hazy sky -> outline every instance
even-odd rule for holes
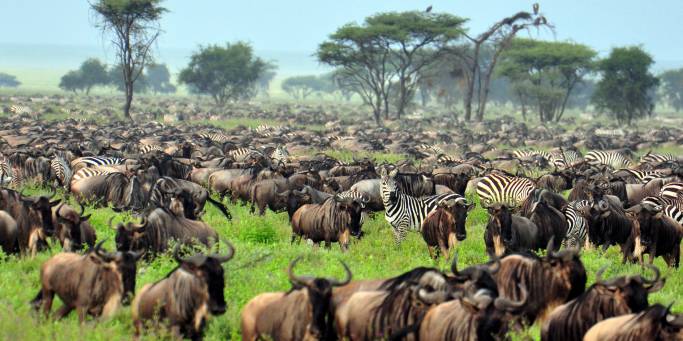
[[[251,42],[258,51],[293,51],[313,53],[319,43],[340,25],[355,21],[360,22],[366,16],[382,11],[421,10],[432,4],[435,12],[447,12],[471,19],[467,24],[471,32],[480,32],[496,20],[519,10],[529,10],[534,1],[508,0],[458,0],[436,1],[380,0],[269,0],[216,1],[202,0],[168,0],[163,3],[170,11],[163,19],[162,25],[165,32],[158,43],[161,47],[193,48],[200,44],[219,43],[241,39]],[[551,39],[570,40],[590,45],[603,55],[613,46],[642,44],[659,62],[683,61],[683,0],[554,0],[540,2],[541,10],[556,27],[556,36],[544,36]],[[104,46],[100,32],[93,25],[93,17],[86,0],[0,0],[0,43]]]

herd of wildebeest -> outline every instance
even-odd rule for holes
[[[308,130],[288,125],[224,130],[207,125],[114,122],[104,125],[73,119],[50,122],[25,114],[0,118],[0,178],[0,245],[4,253],[28,258],[54,244],[64,248],[40,267],[40,290],[29,304],[49,317],[55,294],[64,302],[55,317],[62,318],[75,309],[81,322],[89,316],[107,318],[129,303],[136,334],[160,321],[176,334],[200,340],[208,316],[226,313],[224,264],[238,251],[202,219],[206,202],[217,207],[228,220],[232,217],[225,202],[247,204],[253,214],[287,211],[292,226],[292,243],[304,241],[328,247],[337,242],[343,251],[354,252],[352,239],[363,239],[363,224],[369,216],[382,211],[395,236],[386,247],[399,247],[407,233],[420,232],[432,257],[452,260],[450,272],[421,266],[388,279],[355,279],[346,263],[344,279],[296,275],[297,257],[287,270],[292,287],[289,291],[259,294],[241,309],[241,333],[243,340],[374,340],[378,339],[437,340],[492,340],[509,338],[509,333],[535,323],[540,326],[542,340],[683,340],[683,316],[670,311],[670,306],[648,303],[648,295],[662,288],[666,282],[652,262],[661,255],[669,267],[678,267],[683,224],[683,158],[649,151],[652,147],[682,144],[683,128],[661,128],[641,132],[596,128],[584,123],[581,129],[566,131],[559,127],[534,127],[504,118],[444,131],[424,125],[405,125],[392,129],[351,121],[336,121],[321,114],[319,119],[330,120],[322,130]],[[599,270],[594,284],[587,287],[587,275],[580,256],[581,249],[606,249],[612,245],[620,246],[623,262],[643,263],[651,276],[635,274],[606,279]],[[490,262],[458,269],[456,244],[467,238],[466,219],[475,204],[487,209],[490,217],[483,237]],[[116,211],[132,211],[140,219],[108,226],[116,231],[116,250],[104,251],[84,207],[110,206]],[[135,291],[137,265],[169,251],[178,264],[168,275]],[[346,162],[319,151],[333,150],[403,154],[405,160],[391,164],[362,156]],[[52,196],[27,196],[20,191],[27,182],[53,189]],[[79,205],[75,208],[53,195],[59,190]],[[277,119],[282,112],[261,115]],[[203,244],[208,253],[192,247]],[[541,257],[533,251],[547,250]]]

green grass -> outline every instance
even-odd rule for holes
[[[331,249],[309,247],[306,243],[290,245],[290,226],[286,213],[267,212],[263,217],[251,215],[247,207],[229,205],[234,218],[230,223],[212,206],[208,205],[204,220],[215,228],[221,236],[233,242],[237,251],[234,259],[225,264],[226,274],[225,296],[228,303],[228,310],[225,315],[211,318],[206,329],[206,340],[239,339],[240,309],[253,297],[263,292],[288,290],[290,286],[285,271],[290,261],[300,255],[305,256],[296,272],[321,276],[343,276],[343,270],[338,261],[343,260],[350,266],[356,279],[383,278],[396,275],[417,266],[433,266],[448,270],[448,261],[430,259],[423,241],[417,233],[410,233],[406,241],[399,247],[394,246],[391,230],[380,211],[363,226],[366,234],[362,240],[353,242],[348,253],[343,253],[335,243]],[[72,340],[76,339],[99,340],[129,340],[133,332],[129,307],[120,310],[113,319],[106,321],[90,321],[80,326],[74,313],[63,321],[47,321],[36,316],[27,304],[39,290],[39,266],[59,249],[54,249],[41,253],[34,259],[12,257],[0,263],[0,304],[6,309],[0,309],[0,340]],[[457,247],[461,267],[487,261],[482,235],[488,217],[485,210],[479,207],[470,212],[467,223],[468,238]],[[584,252],[582,256],[591,283],[597,270],[603,266],[608,266],[606,276],[642,273],[639,265],[622,265],[620,251],[614,246],[604,253],[594,250]],[[675,303],[674,310],[682,311],[683,303],[680,299],[683,286],[683,276],[678,271],[666,268],[659,258],[656,263],[668,280],[663,290],[651,296],[650,302]],[[163,255],[150,263],[140,263],[137,282],[138,289],[145,284],[161,279],[175,266],[169,255]],[[107,208],[87,211],[93,213],[91,220],[98,233],[98,239],[108,238],[105,247],[111,250],[114,246],[114,231],[107,227],[107,220],[114,214],[115,222],[133,219],[127,214],[118,214]],[[534,326],[515,338],[538,337],[538,326]],[[152,333],[142,338],[150,340],[164,338],[164,334]],[[26,193],[46,193],[44,190],[28,189]],[[54,303],[53,312],[59,307],[60,303]]]

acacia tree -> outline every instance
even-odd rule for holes
[[[160,6],[161,0],[99,0],[91,4],[91,8],[99,17],[98,27],[112,35],[112,43],[116,51],[118,63],[121,67],[125,95],[124,114],[126,118],[131,119],[130,111],[134,90],[134,85],[142,73],[145,67],[151,58],[151,47],[161,33],[159,22],[160,18],[167,10]]]
[[[310,95],[316,92],[324,91],[324,85],[323,81],[314,75],[307,75],[305,76],[296,76],[290,77],[284,80],[281,85],[282,89],[291,96],[296,99],[306,99]]]
[[[648,71],[654,62],[651,56],[639,47],[613,48],[609,56],[598,63],[598,69],[603,74],[597,85],[591,101],[599,111],[606,111],[616,118],[619,123],[631,124],[633,119],[651,115],[654,109],[654,91],[660,81]]]
[[[170,81],[170,72],[165,64],[152,64],[147,66],[145,73],[146,73],[146,79],[150,89],[155,93],[176,93],[176,88]]]
[[[476,91],[478,106],[476,112],[476,121],[482,121],[484,114],[492,76],[500,55],[510,44],[519,31],[533,28],[548,27],[552,28],[545,17],[539,13],[539,4],[533,4],[533,13],[521,11],[512,16],[503,19],[495,23],[486,31],[476,36],[465,35],[472,45],[469,53],[462,55],[462,62],[467,65],[466,70],[467,87],[464,100],[465,120],[471,120],[472,114],[472,102]],[[482,54],[484,47],[489,45],[491,56],[484,61]]]
[[[679,111],[683,109],[683,69],[677,69],[675,70],[669,70],[663,73],[659,77],[663,83],[663,87],[662,91],[664,96],[667,101],[675,110]]]
[[[523,116],[526,116],[526,105],[533,101],[537,106],[540,121],[545,122],[554,120],[559,121],[565,110],[569,98],[576,87],[593,68],[596,52],[584,45],[567,42],[561,42],[539,41],[527,39],[515,39],[508,50],[502,55],[499,74],[506,77],[512,81],[515,93],[522,106]]]
[[[278,66],[274,62],[270,61],[265,63],[264,69],[261,74],[257,80],[256,85],[258,91],[266,97],[269,97],[269,92],[270,84],[277,74]]]
[[[216,45],[212,45],[205,47],[200,47],[199,51],[192,55],[189,65],[181,71],[178,78],[179,82],[187,84],[195,93],[201,93],[210,95],[220,107],[230,101],[234,101],[251,97],[255,94],[255,84],[268,65],[261,58],[254,56],[252,47],[248,43],[242,42],[232,44],[228,44],[224,47]]]
[[[78,70],[73,70],[68,72],[61,78],[59,87],[66,91],[73,91],[82,90],[88,95],[92,88],[99,85],[105,85],[109,83],[109,78],[106,67],[99,59],[91,58],[83,62]]]
[[[14,88],[18,87],[21,83],[17,81],[16,76],[5,73],[0,72],[0,87],[7,87]]]

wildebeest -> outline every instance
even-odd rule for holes
[[[569,249],[555,253],[549,245],[548,254],[543,258],[532,255],[512,254],[501,259],[500,269],[495,275],[497,285],[500,296],[519,301],[521,294],[518,284],[524,286],[530,294],[522,314],[523,320],[529,323],[541,319],[555,307],[579,296],[584,291],[587,278],[585,269],[579,257],[578,250]]]
[[[447,302],[435,302],[421,295],[421,299],[429,304],[438,303],[429,310],[420,324],[419,335],[419,340],[494,340],[505,337],[511,317],[523,309],[528,295],[524,288],[520,288],[522,299],[517,303],[489,291],[481,290],[474,294],[467,292]]]
[[[294,275],[294,267],[301,258],[299,257],[292,262],[288,269],[289,279],[293,287],[287,292],[262,293],[248,302],[242,310],[241,321],[242,339],[252,341],[267,338],[284,341],[291,340],[328,340],[334,337],[334,332],[331,328],[333,317],[330,313],[330,305],[333,288],[346,285],[351,281],[352,274],[347,265],[342,261],[346,274],[345,279],[341,281],[333,279]]]
[[[56,293],[64,304],[57,313],[57,318],[61,319],[70,313],[73,309],[77,310],[79,321],[83,322],[88,314],[97,317],[102,316],[106,318],[111,317],[128,295],[132,295],[135,289],[136,261],[141,257],[142,253],[124,252],[108,253],[101,250],[104,240],[97,244],[93,250],[83,255],[72,253],[59,253],[51,258],[42,265],[40,274],[41,284],[41,289],[31,303],[37,311],[42,306],[45,316],[49,316],[54,296]]]
[[[168,207],[168,203],[172,195],[181,199],[183,206],[186,218],[194,220],[198,218],[201,214],[207,201],[217,207],[229,220],[232,217],[223,204],[211,198],[209,194],[208,190],[197,184],[189,181],[167,177],[161,177],[155,182],[150,191],[148,207]]]
[[[231,244],[226,241],[229,251],[224,255],[213,254],[209,255],[198,254],[182,259],[179,254],[180,244],[176,245],[173,255],[178,265],[163,280],[145,285],[136,296],[132,304],[132,316],[136,335],[140,334],[144,321],[149,320],[164,321],[170,325],[171,330],[174,335],[180,335],[195,340],[201,339],[208,314],[219,315],[226,313],[226,305],[224,294],[225,281],[223,268],[221,264],[227,262],[234,256],[235,250]]]
[[[150,252],[149,255],[155,255],[166,250],[170,241],[175,240],[182,244],[189,245],[196,242],[208,246],[210,246],[219,239],[217,232],[206,223],[199,220],[192,220],[182,217],[176,215],[166,208],[157,208],[144,217],[140,224],[129,223],[125,225],[119,224],[116,228],[116,242],[118,251],[138,251],[145,250]],[[110,220],[110,227],[113,228]]]
[[[47,236],[54,233],[54,227],[51,210],[55,206],[59,204],[62,200],[49,201],[55,195],[54,193],[49,197],[42,196],[36,197],[25,197],[21,193],[8,189],[2,189],[0,192],[0,209],[6,212],[15,220],[17,228],[17,244],[21,254],[35,256],[38,250],[47,246]]]
[[[683,315],[677,314],[673,314],[670,310],[671,306],[666,307],[660,304],[655,304],[637,314],[628,314],[610,318],[602,321],[594,325],[585,335],[583,340],[588,341],[616,341],[639,340],[655,340],[659,341],[670,340],[674,340],[679,341],[683,340]]]
[[[342,198],[336,196],[326,200],[321,204],[308,204],[301,207],[295,212],[291,220],[292,230],[292,242],[301,237],[313,240],[313,242],[318,243],[324,241],[326,248],[330,246],[331,242],[339,242],[340,246],[343,250],[347,250],[350,239],[350,235],[356,236],[360,235],[360,225],[362,210],[364,203],[362,199]]]
[[[96,237],[96,233],[94,229],[89,223],[90,214],[84,215],[85,208],[81,203],[80,208],[80,213],[69,206],[63,203],[52,209],[52,217],[55,228],[54,236],[60,243],[64,251],[71,251],[82,250],[85,244],[91,248],[95,245]]]
[[[542,340],[555,341],[581,340],[586,332],[596,323],[606,318],[627,314],[639,312],[648,307],[648,294],[658,290],[663,286],[664,280],[660,279],[660,272],[655,266],[647,265],[655,271],[655,276],[652,280],[648,280],[639,275],[620,277],[606,281],[601,280],[601,275],[605,268],[601,269],[596,275],[596,282],[581,295],[563,305],[558,307],[549,315],[542,328]]]
[[[141,188],[140,182],[136,176],[128,177],[122,173],[112,173],[110,174],[93,176],[76,181],[71,183],[71,191],[79,202],[88,201],[93,201],[103,203],[111,203],[116,209],[120,210],[125,209],[140,210],[144,208],[145,196]]]
[[[511,213],[510,209],[504,204],[497,203],[487,207],[488,211],[491,216],[487,225],[484,237],[487,252],[491,258],[502,256],[507,253],[534,250],[544,247],[539,238],[539,228],[532,221],[527,218]]]
[[[466,221],[467,212],[473,208],[475,204],[468,204],[464,198],[456,198],[458,199],[449,200],[439,203],[439,207],[435,210],[429,213],[422,224],[421,231],[423,238],[428,245],[430,256],[435,259],[434,247],[438,246],[443,256],[449,258],[449,250],[456,245],[457,241],[461,241],[466,238],[465,219]]]
[[[5,211],[0,211],[0,247],[6,255],[18,253],[19,252],[18,237],[19,233],[16,221]]]
[[[592,205],[584,207],[579,211],[588,223],[588,235],[590,242],[597,246],[602,245],[604,250],[611,245],[620,245],[623,255],[623,261],[630,259],[633,250],[632,225],[620,203],[619,199],[612,196],[606,195],[601,198],[595,200]]]
[[[626,210],[628,216],[632,216],[633,228],[636,234],[634,244],[634,256],[642,261],[643,255],[646,253],[650,255],[650,264],[652,264],[655,257],[662,256],[666,262],[668,266],[678,267],[680,262],[680,246],[683,235],[683,227],[677,222],[671,218],[663,214],[663,207],[649,202],[643,202]]]

